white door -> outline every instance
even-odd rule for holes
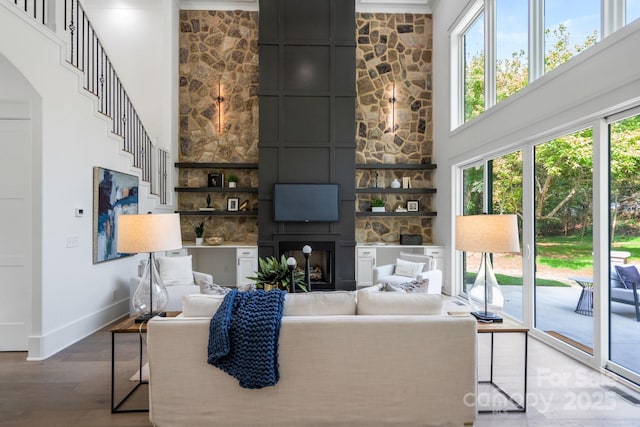
[[[32,213],[31,198],[31,137],[29,120],[0,120],[0,210],[1,214],[0,227],[0,351],[26,351],[30,314],[31,260]]]

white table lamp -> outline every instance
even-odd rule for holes
[[[139,284],[134,294],[132,304],[142,315],[136,319],[136,322],[144,322],[157,315],[164,315],[162,311],[168,303],[168,293],[161,281],[154,258],[154,252],[176,249],[182,247],[180,220],[179,214],[140,214],[136,215],[121,215],[117,217],[117,252],[122,253],[149,253],[149,257]]]
[[[471,313],[478,319],[484,321],[501,322],[502,318],[491,310],[500,311],[504,305],[504,298],[492,268],[490,253],[519,253],[519,237],[516,215],[483,215],[456,216],[456,229],[455,248],[462,251],[482,253],[482,259],[477,277],[472,287],[469,291],[469,300],[479,309]]]

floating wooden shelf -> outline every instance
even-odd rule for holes
[[[380,216],[401,217],[432,217],[437,216],[437,212],[428,212],[424,211],[414,212],[370,212],[356,212],[356,217]]]
[[[222,210],[210,211],[189,211],[179,210],[175,212],[187,216],[216,216],[239,217],[253,217],[257,216],[258,212],[256,211],[226,211]]]
[[[429,163],[425,164],[394,164],[372,163],[361,163],[356,165],[356,169],[373,170],[371,169],[384,170],[432,170],[437,168],[437,165]]]
[[[400,188],[356,188],[356,193],[367,193],[393,194],[432,194],[436,193],[436,188],[410,188],[406,189]]]
[[[208,163],[186,162],[176,162],[174,167],[181,168],[189,168],[212,169],[258,169],[258,163]]]
[[[239,187],[235,188],[223,187],[176,187],[173,189],[177,192],[215,192],[228,193],[232,192],[255,193],[259,192],[257,187]]]

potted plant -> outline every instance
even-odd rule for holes
[[[231,188],[236,188],[237,184],[239,181],[239,180],[238,176],[233,174],[229,174],[227,179],[228,181],[228,187]]]
[[[372,199],[371,204],[372,208],[372,212],[385,212],[385,204],[383,200],[381,199],[375,198],[377,199]]]
[[[201,223],[195,226],[194,225],[194,230],[196,237],[195,241],[196,245],[202,245],[203,241],[204,229],[205,226],[203,221]]]
[[[290,291],[291,279],[291,273],[287,264],[287,260],[283,254],[279,259],[273,257],[259,258],[259,271],[255,272],[255,277],[246,277],[256,282],[256,288],[268,290],[276,288]],[[300,270],[294,270],[294,278],[296,290],[300,289],[306,292],[307,290],[304,280],[304,272]]]

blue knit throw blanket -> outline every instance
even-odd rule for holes
[[[239,380],[240,386],[244,388],[255,389],[276,385],[279,379],[278,348],[279,334],[286,292],[276,289],[267,292],[262,290],[245,292],[239,292],[235,289],[226,295],[221,305],[211,320],[208,347],[208,363],[219,368]]]

